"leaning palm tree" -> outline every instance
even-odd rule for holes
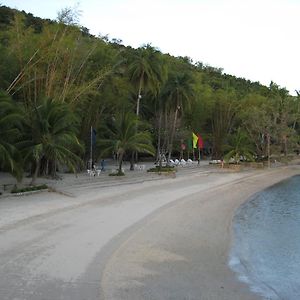
[[[142,125],[135,114],[128,112],[121,112],[117,117],[113,119],[111,124],[106,129],[106,135],[108,138],[100,140],[100,144],[102,147],[102,153],[116,153],[118,157],[118,175],[123,175],[122,168],[123,159],[125,154],[130,151],[134,151],[146,153],[154,155],[155,151],[151,141],[151,136],[149,132],[145,130],[140,130],[138,133],[136,129],[138,125]]]
[[[31,184],[34,185],[43,161],[45,163],[46,173],[51,173],[52,177],[56,177],[57,162],[67,166],[74,172],[81,162],[81,160],[77,154],[82,150],[82,146],[76,137],[77,129],[77,120],[74,114],[65,103],[57,102],[48,98],[44,98],[39,105],[28,111],[26,115],[26,121],[24,127],[24,139],[18,144],[22,149],[25,161],[28,161],[35,166],[32,178]]]
[[[15,145],[16,140],[20,134],[20,126],[22,118],[21,113],[16,104],[8,95],[3,92],[0,92],[0,167],[7,168],[19,181],[22,176],[22,170],[19,158],[18,151]]]

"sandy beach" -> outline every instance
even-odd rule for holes
[[[299,174],[300,166],[294,165],[262,170],[248,170],[235,173],[204,165],[200,168],[181,169],[175,178],[142,172],[136,172],[125,178],[91,179],[84,177],[58,182],[53,188],[56,192],[45,192],[19,197],[5,195],[0,198],[0,292],[2,300],[15,299],[73,299],[212,299],[244,300],[261,298],[251,292],[248,286],[240,282],[228,266],[228,258],[232,237],[231,224],[235,210],[253,194],[288,177]]]

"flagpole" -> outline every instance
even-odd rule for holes
[[[200,147],[198,147],[198,163],[200,166]]]
[[[93,166],[92,165],[92,127],[91,125],[90,134],[90,167],[91,171]]]

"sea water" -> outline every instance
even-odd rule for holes
[[[300,300],[300,176],[295,176],[287,180],[281,182],[257,194],[239,208],[233,220],[233,229],[234,235],[229,264],[232,269],[236,272],[240,280],[247,283],[253,292],[259,293],[265,299],[269,299]]]

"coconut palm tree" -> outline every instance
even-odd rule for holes
[[[174,138],[179,111],[183,111],[183,108],[189,105],[194,95],[193,90],[193,79],[190,73],[185,72],[183,73],[175,74],[169,78],[164,91],[164,94],[168,101],[169,110],[174,112],[174,116],[169,142],[168,157],[168,161],[170,161],[172,152]]]
[[[15,147],[15,143],[20,134],[20,126],[22,118],[20,110],[17,107],[16,103],[12,101],[10,97],[6,94],[4,92],[0,92],[0,167],[7,168],[13,175],[17,177],[17,179],[21,179],[22,173],[22,169],[20,165],[18,149]]]
[[[56,175],[57,162],[68,166],[74,173],[81,161],[81,160],[77,154],[82,150],[82,146],[76,136],[77,130],[76,126],[77,122],[76,116],[70,110],[67,104],[55,101],[48,98],[42,99],[40,104],[27,111],[25,118],[24,133],[24,138],[18,145],[22,150],[26,162],[30,161],[35,167],[31,184],[34,185],[40,169],[42,161],[45,162],[46,168],[46,174],[50,173],[54,178]]]
[[[155,94],[158,92],[160,83],[163,79],[165,74],[161,60],[161,56],[159,51],[150,45],[143,46],[145,47],[138,48],[134,56],[130,60],[128,70],[131,82],[137,87],[137,94],[136,115],[139,116],[140,110],[140,103],[142,96],[142,91],[148,90]]]
[[[155,97],[158,95],[161,86],[166,77],[166,72],[165,63],[163,62],[161,53],[155,48],[148,44],[144,46],[137,49],[132,57],[129,58],[129,64],[128,71],[130,80],[134,87],[137,91],[136,100],[136,115],[139,116],[140,114],[140,105],[142,97],[142,92],[145,96],[146,93],[150,94]],[[133,151],[131,162],[131,170],[133,170],[134,151]]]
[[[116,153],[118,157],[119,164],[118,169],[118,175],[123,175],[122,169],[122,165],[124,156],[126,152],[134,151],[146,153],[154,155],[155,151],[151,141],[151,136],[149,132],[145,130],[142,130],[142,124],[138,119],[136,115],[130,112],[122,112],[114,118],[109,126],[106,127],[106,134],[107,138],[100,140],[100,144],[102,147],[102,153]],[[138,133],[136,129],[139,124],[141,129]]]

